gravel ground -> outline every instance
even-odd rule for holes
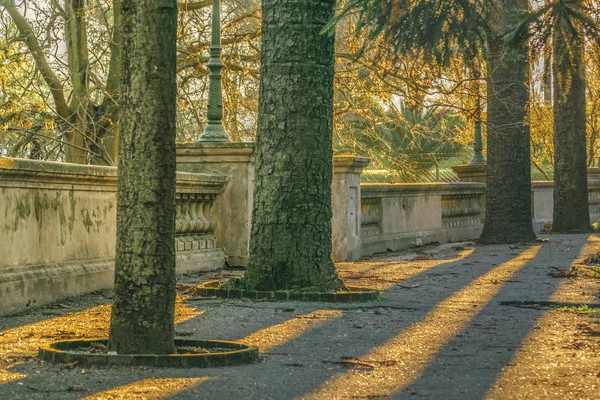
[[[99,292],[0,319],[0,399],[301,399],[394,398],[461,399],[600,399],[600,318],[578,304],[599,304],[600,279],[561,277],[561,272],[600,251],[600,239],[595,235],[550,235],[549,241],[519,246],[475,246],[471,243],[426,246],[417,252],[387,253],[356,262],[337,265],[348,286],[383,290],[383,300],[372,303],[349,304],[207,300],[182,295],[177,308],[177,335],[188,338],[237,340],[260,347],[261,361],[253,365],[208,369],[98,368],[47,364],[34,358],[40,344],[67,338],[106,336],[109,319],[110,292]],[[182,277],[182,288],[199,281],[225,278],[238,272]],[[573,307],[553,310],[543,302],[573,303]],[[521,307],[514,306],[517,301],[535,302]]]

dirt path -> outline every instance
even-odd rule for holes
[[[600,399],[600,319],[598,310],[581,304],[599,304],[600,279],[560,277],[562,272],[600,250],[600,239],[593,235],[552,235],[549,242],[520,246],[474,246],[468,243],[428,247],[417,253],[385,254],[355,263],[341,263],[337,267],[349,286],[384,290],[382,302],[351,304],[257,302],[190,299],[177,303],[177,332],[184,337],[238,340],[260,347],[262,362],[247,366],[215,369],[165,370],[142,368],[96,369],[48,365],[33,358],[40,344],[59,339],[105,335],[108,324],[110,294],[104,291],[19,315],[0,318],[0,399],[301,399],[392,398],[468,399]]]

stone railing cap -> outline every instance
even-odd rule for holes
[[[388,193],[400,192],[421,193],[440,192],[467,191],[472,191],[476,193],[482,193],[486,187],[485,183],[473,182],[457,182],[445,183],[442,182],[438,183],[399,183],[395,184],[383,183],[369,183],[361,184],[361,192],[366,195],[371,192]]]
[[[69,175],[83,175],[99,177],[113,177],[117,175],[117,168],[112,166],[96,166],[58,162],[34,160],[13,158],[0,157],[0,170],[25,171],[31,173],[43,173]]]
[[[198,182],[204,182],[227,183],[228,177],[224,175],[213,174],[201,173],[196,173],[177,171],[176,178],[178,182],[191,182],[189,183]]]
[[[474,171],[475,172],[485,171],[486,169],[486,164],[476,164],[472,165],[468,164],[463,164],[465,165],[459,165],[451,166],[451,169],[455,172],[461,171],[462,172]]]
[[[554,185],[554,181],[549,181],[545,180],[547,181],[532,181],[531,184],[532,188],[552,188]]]
[[[356,168],[361,169],[366,167],[370,162],[370,158],[350,155],[342,155],[338,156],[333,156],[333,166],[335,169],[344,168]]]
[[[23,176],[31,177],[32,180],[62,183],[72,182],[75,183],[82,183],[103,182],[106,184],[115,184],[117,179],[118,173],[117,167],[111,166],[106,166],[86,165],[56,162],[0,157],[0,175],[4,176],[7,180],[16,179],[21,180]],[[226,175],[199,173],[182,172],[177,171],[176,179],[178,187],[182,185],[187,186],[201,184],[224,186],[228,179]]]
[[[196,155],[253,155],[255,150],[255,142],[197,142],[195,143],[177,143],[177,156]]]

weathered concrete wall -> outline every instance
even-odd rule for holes
[[[479,183],[437,183],[432,184],[362,184],[361,189],[361,247],[362,255],[367,255],[388,250],[397,250],[434,241],[445,242],[475,239],[481,234],[483,215],[483,203],[485,184]]]
[[[217,143],[203,142],[179,144],[177,148],[177,158],[178,170],[203,173],[214,172],[228,176],[229,180],[223,192],[216,214],[219,227],[216,243],[224,249],[228,264],[232,266],[246,266],[248,261],[254,179],[254,143]],[[334,157],[333,162],[332,202],[333,210],[332,228],[333,256],[335,261],[357,260],[360,256],[360,174],[369,161],[365,158],[349,156],[347,157]]]
[[[66,296],[110,287],[113,281],[117,172],[114,168],[0,158],[0,313],[58,299]],[[357,260],[360,256],[388,250],[396,250],[433,241],[444,242],[474,239],[480,235],[484,214],[485,183],[475,182],[424,184],[360,184],[360,175],[369,160],[357,157],[335,157],[332,199],[333,213],[332,226],[333,256],[336,261]],[[254,178],[254,143],[199,143],[179,145],[177,150],[178,170],[177,183],[176,243],[178,272],[222,268],[226,253],[229,265],[242,266],[247,264]],[[534,227],[539,230],[552,219],[552,182],[532,182]],[[590,212],[593,222],[600,218],[600,181],[590,180]]]
[[[353,261],[361,258],[360,230],[361,226],[360,221],[361,212],[360,208],[361,190],[360,177],[363,168],[367,166],[370,160],[365,158],[350,156],[333,158],[332,206],[333,210],[332,225],[332,238],[333,246],[332,253],[334,261]]]
[[[247,266],[248,259],[254,179],[254,143],[226,143],[205,142],[201,143],[195,143],[177,144],[177,170],[197,173],[217,173],[228,177],[228,182],[223,191],[216,214],[217,222],[220,228],[217,233],[217,243],[224,249],[229,266]]]
[[[116,194],[117,172],[115,168],[0,158],[0,312],[8,312],[25,307],[111,286],[113,278],[116,223]],[[177,196],[178,215],[177,220],[178,272],[223,267],[223,251],[217,248],[215,239],[216,221],[213,215],[213,205],[226,181],[224,176],[178,173]]]
[[[544,224],[552,222],[553,218],[553,197],[554,181],[534,181],[532,184],[532,200],[533,222],[534,232],[540,232],[544,230]],[[600,180],[588,180],[589,206],[590,218],[591,222],[596,222],[600,217]]]

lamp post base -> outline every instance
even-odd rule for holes
[[[468,165],[485,165],[486,163],[485,156],[484,158],[483,154],[473,154],[473,155]]]
[[[229,142],[229,137],[225,130],[223,126],[220,122],[214,123],[209,122],[206,126],[203,133],[201,135],[198,140],[200,142]]]

